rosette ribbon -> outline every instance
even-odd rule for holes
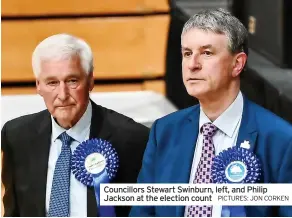
[[[260,162],[256,155],[249,150],[245,148],[239,147],[233,147],[225,150],[221,152],[216,156],[214,157],[211,172],[212,178],[214,183],[221,184],[227,183],[231,184],[248,183],[256,183],[259,179],[261,175],[261,169]],[[246,216],[244,206],[223,206],[221,215],[225,217],[242,217]]]
[[[78,145],[73,154],[72,157],[71,169],[77,180],[87,186],[94,187],[95,194],[97,206],[99,210],[99,216],[104,217],[115,217],[115,211],[113,206],[100,206],[100,183],[108,183],[115,177],[118,170],[119,165],[119,161],[118,156],[116,151],[109,142],[101,139],[91,139],[85,141]]]

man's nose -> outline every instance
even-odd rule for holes
[[[68,95],[68,88],[67,86],[64,82],[60,82],[58,93],[58,98],[63,101],[67,99]]]
[[[199,56],[198,54],[194,54],[189,60],[188,66],[191,71],[198,70],[196,69],[201,69],[201,65]]]

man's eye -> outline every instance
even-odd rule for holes
[[[192,53],[190,52],[184,52],[183,55],[183,57],[190,57]]]
[[[71,79],[67,81],[69,82],[67,83],[76,84],[78,82],[77,79]]]
[[[204,51],[203,53],[204,55],[211,56],[212,54],[212,52],[208,51]]]
[[[79,82],[79,80],[77,79],[70,79],[65,83],[69,86],[68,87],[72,88],[76,88],[78,86]]]
[[[57,81],[49,81],[47,84],[51,86],[55,86],[59,84],[58,83]]]

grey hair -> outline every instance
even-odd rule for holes
[[[35,49],[32,55],[32,68],[35,76],[37,79],[41,71],[41,62],[48,60],[62,60],[77,56],[80,58],[82,68],[87,75],[93,72],[93,57],[91,49],[89,45],[83,40],[74,36],[67,34],[58,34],[49,37],[40,42]]]
[[[206,31],[210,31],[219,34],[225,34],[228,39],[228,47],[229,51],[233,54],[240,52],[245,52],[248,56],[248,45],[247,47],[248,39],[248,32],[244,26],[237,18],[233,16],[227,11],[223,9],[219,8],[214,10],[204,10],[195,15],[188,20],[185,24],[182,31],[182,36],[187,32],[192,29],[196,28],[201,29]]]

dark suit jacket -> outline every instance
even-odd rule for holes
[[[171,114],[156,121],[153,125],[151,130],[148,144],[144,156],[142,168],[138,178],[138,183],[189,183],[189,179],[191,170],[193,157],[198,134],[200,107],[197,105]],[[287,122],[261,107],[253,103],[244,97],[243,115],[240,127],[236,146],[240,146],[240,144],[246,140],[250,143],[250,150],[254,152],[260,160],[262,167],[262,176],[259,183],[292,183],[292,126]],[[184,216],[184,206],[134,206],[131,211],[130,216],[161,216],[165,217],[180,216]],[[285,216],[292,216],[292,206],[273,207],[269,206],[246,206],[245,211],[247,216],[256,217]]]
[[[3,128],[1,137],[3,157],[2,180],[5,187],[5,193],[3,201],[5,210],[5,216],[45,216],[45,206],[46,186],[48,162],[52,128],[50,114],[47,109],[38,113],[33,114],[20,117],[6,123]],[[119,155],[120,165],[116,178],[111,182],[116,183],[135,183],[141,166],[143,154],[147,143],[149,133],[149,129],[141,124],[136,123],[131,119],[116,112],[97,105],[92,102],[92,116],[90,132],[90,138],[100,138],[110,141]],[[98,212],[93,188],[88,188],[87,191],[87,216],[97,216]],[[128,216],[129,207],[116,207],[116,216]]]

